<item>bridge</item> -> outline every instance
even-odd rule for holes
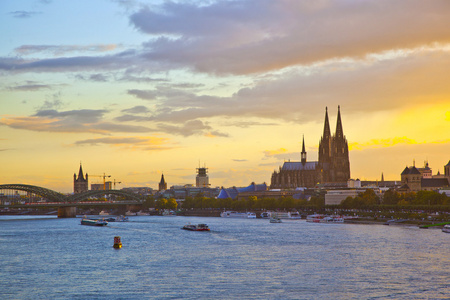
[[[76,213],[76,207],[81,205],[85,206],[102,204],[107,205],[141,205],[144,199],[140,195],[130,192],[119,190],[95,190],[87,191],[82,193],[67,195],[42,187],[23,184],[4,184],[0,186],[0,207],[13,207],[17,208],[28,207],[58,207],[58,217],[75,217]],[[119,196],[125,200],[123,201],[87,202],[85,201],[96,197],[105,195],[114,195]],[[16,193],[8,196],[8,193],[4,194],[2,190],[11,191],[16,191]],[[42,198],[36,203],[36,196],[43,198],[48,201],[42,201]],[[26,192],[26,195],[20,195],[18,191]]]

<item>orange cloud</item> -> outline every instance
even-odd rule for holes
[[[443,140],[439,140],[428,142],[417,142],[416,140],[405,137],[394,137],[396,138],[380,139],[373,139],[367,142],[363,143],[353,142],[355,143],[349,143],[349,150],[356,150],[354,151],[361,150],[371,148],[379,148],[392,147],[401,144],[407,145],[418,144],[441,144],[450,143],[450,139]]]
[[[265,150],[264,152],[265,156],[269,157],[285,153],[287,152],[287,150],[283,148],[280,148],[276,150]]]
[[[75,142],[75,145],[106,145],[119,146],[136,150],[136,149],[143,150],[166,150],[174,148],[172,147],[163,146],[169,143],[169,140],[166,138],[151,136],[145,137],[112,137],[98,138],[83,140]]]

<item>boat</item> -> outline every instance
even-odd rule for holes
[[[166,209],[167,210],[163,210],[161,214],[163,216],[176,216],[176,212],[175,211]]]
[[[270,218],[270,223],[282,223],[282,220],[279,218]]]
[[[124,214],[127,216],[136,216],[136,213],[131,211],[128,211]]]
[[[242,213],[234,211],[225,211],[220,214],[221,217],[230,218],[256,218],[256,214],[254,213],[248,212]]]
[[[384,224],[385,225],[393,225],[400,224],[407,221],[406,219],[389,219],[391,220],[387,220]]]
[[[196,231],[210,231],[208,225],[204,224],[196,224],[198,225],[192,224],[187,224],[185,225],[181,228],[185,230]]]
[[[306,219],[307,222],[318,223],[344,223],[344,217],[335,215],[329,216],[321,214],[315,214],[313,215],[308,215]]]
[[[450,224],[447,224],[446,226],[445,224],[442,230],[443,232],[450,233]]]
[[[128,217],[124,217],[123,215],[119,215],[121,216],[107,218],[106,221],[109,222],[124,222],[129,221]]]
[[[151,214],[147,212],[143,212],[142,210],[139,211],[135,214],[138,216],[148,216]]]
[[[301,219],[301,215],[296,211],[292,212],[290,212],[290,219]]]
[[[96,226],[105,226],[109,223],[106,220],[102,219],[91,219],[83,218],[81,221],[81,225]]]
[[[273,212],[271,215],[271,217],[283,219],[291,219],[291,213],[289,212]]]
[[[271,217],[271,212],[263,212],[260,214],[261,218],[267,219]]]
[[[110,215],[109,213],[103,210],[101,211],[100,211],[99,215],[105,216]]]
[[[115,222],[125,222],[129,221],[129,218],[125,216],[121,215],[119,217],[118,215],[115,219]]]

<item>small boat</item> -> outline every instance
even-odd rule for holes
[[[447,224],[446,226],[445,224],[442,230],[443,232],[450,233],[450,224]]]
[[[231,211],[225,211],[220,214],[221,217],[230,218],[256,218],[256,214],[251,212],[239,213],[241,212]]]
[[[271,217],[271,212],[263,212],[260,214],[261,218],[268,219]]]
[[[334,215],[330,216],[328,216],[320,214],[316,214],[312,215],[308,215],[306,220],[307,222],[318,223],[344,223],[344,218],[341,216]]]
[[[148,216],[151,214],[147,212],[143,212],[142,210],[139,211],[135,214],[138,216]]]
[[[103,210],[101,211],[100,211],[99,215],[105,216],[110,215],[107,211]]]
[[[282,220],[279,218],[271,218],[270,221],[270,223],[282,223]]]
[[[121,215],[119,217],[118,215],[115,219],[115,222],[125,222],[129,221],[129,218],[125,216]]]
[[[301,215],[296,211],[292,212],[290,212],[290,219],[301,219]]]
[[[107,218],[106,221],[109,222],[125,222],[129,221],[128,217],[124,217],[123,215],[119,215],[121,216]]]
[[[403,223],[404,222],[408,220],[404,219],[389,219],[391,220],[387,220],[384,224],[385,225],[394,225]]]
[[[136,216],[136,213],[131,211],[128,211],[124,214],[127,216]]]
[[[196,231],[210,231],[209,227],[205,224],[196,224],[198,225],[192,224],[187,224],[185,225],[181,228],[185,230]]]
[[[90,219],[84,218],[81,221],[81,225],[96,226],[105,226],[109,223],[106,220],[102,219],[97,219],[99,220],[94,219]]]

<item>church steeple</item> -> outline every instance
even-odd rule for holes
[[[303,165],[306,163],[307,153],[306,155],[305,146],[304,135],[303,137],[302,149],[301,156],[301,161]]]
[[[167,183],[165,181],[164,176],[162,173],[161,179],[159,185],[159,191],[166,190],[167,188]]]
[[[85,180],[84,177],[81,162],[80,165],[78,176],[78,180],[83,179],[81,180]]]
[[[335,137],[338,139],[342,139],[344,135],[343,136],[343,131],[341,119],[340,110],[340,106],[338,106],[338,114],[337,119],[336,132]]]
[[[324,130],[322,138],[325,139],[329,139],[331,136],[330,126],[329,123],[327,107],[326,108],[325,121],[324,126]]]

